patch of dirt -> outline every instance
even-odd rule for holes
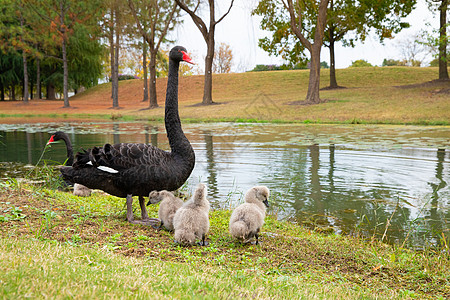
[[[420,83],[407,85],[397,86],[394,87],[404,89],[423,88],[434,88],[438,89],[438,92],[442,92],[442,93],[446,94],[450,93],[450,80],[446,80],[436,79],[431,81]]]
[[[330,90],[343,89],[347,89],[347,87],[341,86],[334,87],[328,86],[320,89],[321,90]]]
[[[202,103],[198,103],[191,105],[187,106],[190,107],[195,107],[206,106],[217,105],[226,104],[229,102],[213,102],[210,104],[204,104],[201,102]]]
[[[302,101],[295,101],[284,103],[287,105],[306,105],[304,106],[315,105],[320,104],[328,102],[328,100],[326,99],[320,99],[319,103],[312,102],[304,100]]]

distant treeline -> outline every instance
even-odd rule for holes
[[[294,65],[290,64],[277,65],[271,64],[273,65],[266,65],[260,64],[255,66],[255,68],[251,70],[251,72],[264,71],[288,70],[290,70],[309,69],[309,62],[305,62],[303,63],[299,63]],[[321,68],[326,69],[330,68],[329,67],[328,63],[324,61],[322,61],[320,65],[321,65]]]

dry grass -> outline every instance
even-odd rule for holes
[[[180,114],[183,119],[206,120],[252,120],[339,123],[382,123],[405,124],[448,124],[450,117],[450,81],[429,81],[436,77],[437,68],[377,67],[369,68],[350,68],[337,70],[338,83],[347,88],[321,91],[321,97],[328,102],[317,105],[290,105],[290,103],[303,100],[306,95],[309,74],[308,70],[288,71],[255,72],[213,75],[213,100],[221,105],[203,106],[194,105],[201,102],[203,91],[203,76],[181,77],[179,86]],[[0,102],[0,112],[3,117],[16,114],[20,118],[27,114],[67,118],[71,116],[88,117],[99,115],[110,117],[131,116],[135,118],[162,119],[164,114],[163,106],[166,86],[166,78],[157,79],[158,101],[161,107],[151,110],[144,110],[149,104],[142,101],[142,80],[120,81],[119,100],[120,109],[111,109],[110,87],[109,83],[95,87],[70,99],[72,108],[62,108],[62,101],[33,100],[27,107],[19,102]],[[321,70],[321,86],[326,87],[328,83],[329,70]]]

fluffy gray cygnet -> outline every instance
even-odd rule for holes
[[[182,206],[184,202],[179,198],[175,197],[172,193],[166,190],[160,191],[152,191],[149,195],[149,201],[147,205],[151,204],[155,204],[161,201],[158,212],[158,217],[161,221],[159,228],[163,226],[170,231],[174,231],[173,221],[176,211]]]
[[[75,183],[73,187],[73,194],[77,196],[83,197],[87,197],[91,195],[92,190],[80,184],[76,183]]]
[[[192,198],[183,204],[183,206],[176,211],[173,222],[175,233],[175,241],[183,245],[194,245],[197,240],[201,239],[199,245],[206,246],[205,238],[209,228],[209,213],[210,205],[206,197],[207,190],[205,184],[199,183]]]
[[[259,243],[258,234],[264,222],[266,207],[269,207],[268,199],[270,192],[266,186],[256,186],[247,191],[245,198],[245,202],[237,207],[233,212],[230,219],[229,230],[233,238],[235,238],[245,243],[249,242],[254,236],[257,244]]]

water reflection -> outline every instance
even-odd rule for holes
[[[448,130],[438,128],[425,130],[421,127],[372,127],[265,125],[194,124],[184,127],[185,132],[191,142],[196,153],[196,165],[188,183],[192,189],[198,181],[207,183],[212,206],[216,208],[234,206],[241,200],[242,193],[252,186],[265,184],[273,191],[271,213],[282,219],[288,219],[322,231],[350,234],[362,234],[380,239],[386,230],[388,242],[404,243],[418,247],[428,244],[439,244],[444,236],[449,240],[450,201],[449,172],[450,163]],[[0,124],[0,176],[20,176],[18,164],[36,164],[51,133],[57,130],[63,130],[69,133],[75,150],[111,143],[126,142],[150,143],[168,151],[169,147],[163,124],[113,123],[96,124],[43,124],[17,129]],[[45,159],[62,163],[65,159],[65,146],[57,143],[43,155]],[[386,226],[390,218],[391,224]]]

